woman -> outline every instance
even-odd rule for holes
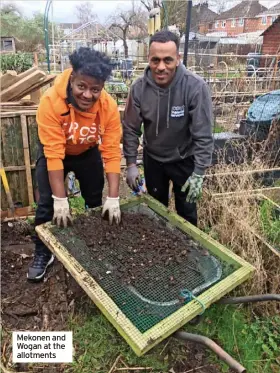
[[[41,100],[37,113],[37,118],[39,137],[39,150],[36,165],[36,176],[40,195],[35,220],[35,226],[52,220],[55,224],[65,227],[72,223],[72,219],[64,183],[65,177],[69,171],[73,171],[79,181],[81,192],[87,207],[92,208],[102,205],[102,194],[104,183],[103,161],[109,186],[108,195],[102,211],[102,217],[108,212],[110,224],[114,221],[119,225],[121,218],[119,198],[121,122],[116,102],[104,89],[104,83],[111,73],[111,67],[109,58],[97,51],[86,48],[81,48],[70,56],[71,68],[66,70],[56,78],[54,86],[47,90]],[[30,281],[41,281],[46,273],[47,267],[53,262],[54,258],[50,251],[39,238],[34,236],[35,255],[27,276]]]

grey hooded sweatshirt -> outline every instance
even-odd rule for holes
[[[207,167],[211,165],[213,146],[212,128],[213,122],[212,102],[209,90],[204,80],[186,69],[181,63],[177,69],[175,76],[169,87],[163,89],[156,85],[152,78],[150,68],[146,68],[143,76],[139,78],[132,84],[124,115],[123,128],[123,150],[128,164],[136,161],[142,122],[144,126],[144,148],[148,155],[157,161],[165,163],[178,162],[190,156],[194,157],[194,170],[196,174],[202,175]]]

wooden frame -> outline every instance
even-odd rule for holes
[[[101,287],[68,251],[55,237],[50,230],[52,224],[48,223],[36,227],[37,234],[56,256],[107,318],[114,326],[127,342],[138,356],[142,355],[196,316],[202,312],[202,306],[194,300],[188,303],[153,327],[142,334],[124,314]],[[202,304],[207,308],[222,297],[251,276],[255,268],[203,232],[166,208],[150,196],[144,195],[123,202],[121,205],[122,210],[127,210],[139,204],[144,204],[160,215],[167,219],[170,223],[189,235],[195,240],[212,253],[229,263],[239,267],[233,273],[210,288],[197,297]]]

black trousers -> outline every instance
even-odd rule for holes
[[[80,184],[81,194],[85,201],[85,205],[91,208],[97,207],[102,205],[102,194],[104,186],[104,179],[103,162],[98,147],[94,147],[81,154],[73,156],[67,155],[66,156],[63,162],[64,166],[64,175],[65,178],[69,171],[73,171]],[[53,206],[52,190],[49,181],[47,166],[47,162],[43,152],[43,148],[41,144],[39,145],[36,167],[36,176],[39,193],[39,199],[35,219],[35,226],[45,223],[52,220],[54,211]],[[36,234],[33,238],[36,253],[50,253],[49,250]]]
[[[169,199],[169,182],[172,181],[175,198],[175,206],[178,214],[189,222],[196,226],[197,226],[197,208],[196,203],[190,203],[186,202],[186,197],[188,190],[184,193],[180,191],[187,179],[192,173],[194,169],[194,165],[193,156],[179,162],[173,163],[162,163],[155,160],[148,155],[144,149],[144,172],[147,190],[149,194],[167,207]]]

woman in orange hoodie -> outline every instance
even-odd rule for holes
[[[73,171],[79,181],[81,192],[87,207],[92,208],[102,205],[102,193],[104,185],[104,164],[109,187],[108,196],[102,210],[102,216],[108,213],[110,223],[114,221],[119,224],[121,217],[119,202],[119,198],[121,122],[116,102],[104,89],[104,83],[111,73],[111,67],[109,58],[97,51],[86,48],[81,48],[70,56],[72,68],[66,70],[56,78],[54,86],[47,90],[41,100],[37,113],[37,118],[39,137],[39,148],[36,166],[36,176],[40,195],[36,212],[35,226],[53,220],[57,225],[65,227],[72,223],[72,219],[64,183],[65,177],[69,171]],[[27,276],[30,281],[40,281],[44,277],[47,267],[53,262],[54,257],[38,236],[34,236],[35,255]]]

